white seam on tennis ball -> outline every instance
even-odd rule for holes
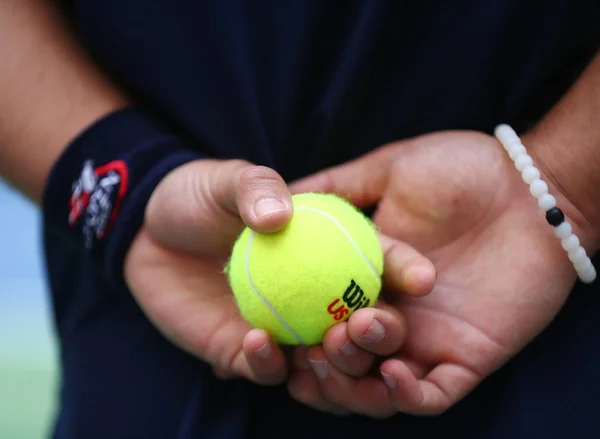
[[[247,278],[249,282],[250,286],[255,293],[273,314],[297,341],[300,344],[304,344],[302,339],[281,316],[276,309],[261,293],[255,285],[252,279],[249,266],[249,258],[251,246],[256,232],[252,231],[249,237],[245,258],[245,266],[246,270]]]
[[[290,334],[297,340],[299,344],[303,344],[302,339],[282,317],[274,306],[263,296],[254,283],[251,274],[249,266],[249,259],[251,246],[256,232],[251,231],[248,241],[245,258],[245,265],[247,277],[251,288],[254,292],[273,314]],[[327,218],[337,226],[361,256],[376,278],[379,280],[380,276],[376,269],[348,232],[337,219],[325,212],[318,209],[305,206],[297,206],[294,210],[302,210],[315,212]]]
[[[315,212],[322,215],[328,219],[336,225],[346,237],[354,248],[358,252],[372,272],[376,279],[380,279],[380,275],[376,269],[371,262],[358,245],[354,240],[350,234],[342,225],[336,218],[325,212],[321,210],[315,208],[304,206],[297,206],[294,210],[303,210]]]

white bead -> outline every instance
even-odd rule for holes
[[[520,154],[514,161],[515,166],[521,173],[527,166],[531,166],[533,163],[532,157],[527,154]]]
[[[508,153],[508,152],[513,146],[514,145],[520,144],[520,142],[518,141],[512,140],[508,143],[501,143],[502,146],[504,150]]]
[[[570,260],[573,264],[586,260],[588,258],[585,250],[581,245],[574,250],[568,252],[568,256]]]
[[[540,173],[538,169],[536,167],[532,166],[528,166],[523,169],[522,174],[522,178],[525,183],[530,184],[534,182],[536,180],[540,178]]]
[[[546,193],[548,193],[548,187],[546,183],[540,179],[535,179],[530,185],[530,192],[536,199],[540,197]]]
[[[498,137],[502,138],[507,136],[508,135],[516,135],[515,131],[514,131],[510,125],[506,124],[500,124],[495,127],[494,134],[497,138]]]
[[[589,257],[586,257],[585,259],[574,264],[574,266],[577,272],[581,272],[587,270],[594,266],[593,265]]]
[[[590,266],[585,269],[578,271],[578,275],[581,282],[588,284],[593,282],[596,278],[596,271],[592,264]]]
[[[572,251],[576,249],[580,246],[580,242],[579,239],[576,235],[572,234],[571,235],[561,241],[561,244],[564,250],[568,252]]]
[[[547,194],[542,195],[538,200],[538,207],[545,212],[555,207],[556,207],[556,201],[555,197],[547,193]]]
[[[554,232],[557,237],[562,240],[568,237],[572,234],[572,228],[571,224],[566,221],[564,221],[564,222],[554,228]]]
[[[514,147],[520,145],[522,145],[519,139],[517,138],[512,138],[510,139],[509,139],[504,143],[502,145],[504,149],[508,152]]]
[[[494,133],[495,135],[503,145],[506,145],[513,142],[515,139],[519,141],[519,139],[516,133],[509,125],[505,124],[499,124],[495,129]]]
[[[520,143],[516,143],[511,145],[509,149],[507,150],[510,157],[513,161],[521,155],[526,154],[527,152],[526,148],[521,144]]]
[[[579,276],[582,282],[589,283],[593,282],[596,277],[596,269],[588,257],[585,261],[579,264],[575,264],[575,270]]]
[[[575,268],[579,271],[583,271],[593,266],[592,262],[590,258],[586,256],[587,257],[582,260],[581,260],[576,263],[574,263]]]

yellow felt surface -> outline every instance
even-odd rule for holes
[[[272,234],[257,234],[248,229],[242,233],[236,243],[226,271],[243,317],[255,327],[266,329],[279,342],[285,344],[298,344],[299,342],[274,313],[261,299],[256,290],[265,298],[292,330],[300,336],[303,344],[311,345],[319,343],[327,329],[346,318],[369,297],[371,307],[376,302],[381,288],[381,274],[383,270],[383,256],[375,229],[364,215],[344,200],[334,195],[314,194],[300,194],[293,197],[295,212],[290,224],[282,231]],[[362,291],[352,288],[353,295],[346,295],[350,303],[344,303],[344,293],[353,281]],[[354,247],[343,230],[351,236],[358,248]],[[365,262],[365,257],[370,261],[375,271]],[[313,208],[319,211],[302,210],[306,207]],[[339,221],[338,226],[327,214]]]

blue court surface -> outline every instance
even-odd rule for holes
[[[57,387],[57,356],[51,312],[45,282],[41,255],[40,216],[37,208],[6,185],[0,179],[0,439],[42,439],[48,437],[53,421]]]

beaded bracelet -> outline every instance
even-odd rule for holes
[[[555,235],[561,240],[561,244],[574,266],[580,280],[584,283],[592,283],[596,277],[596,270],[585,250],[581,245],[579,239],[573,232],[571,224],[565,220],[564,214],[561,209],[557,207],[555,197],[548,193],[548,186],[541,178],[540,171],[533,165],[533,161],[519,137],[511,127],[502,123],[495,128],[494,135],[502,145],[512,160],[516,168],[521,174],[523,181],[529,185],[530,193],[537,199],[538,205],[545,213],[546,220],[554,229]]]

